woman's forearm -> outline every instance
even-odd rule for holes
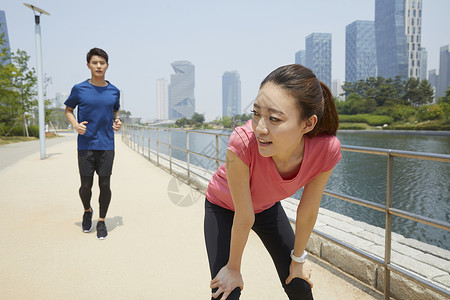
[[[249,233],[253,224],[252,218],[240,218],[239,216],[235,215],[234,219],[231,233],[230,252],[229,260],[227,264],[227,267],[233,270],[240,271],[242,258],[244,249],[247,242]]]
[[[303,252],[306,248],[307,243],[313,230],[316,221],[317,215],[313,216],[302,216],[301,212],[298,211],[297,214],[296,228],[295,232],[295,236],[294,255],[298,257],[302,256]]]

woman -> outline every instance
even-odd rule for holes
[[[335,137],[338,126],[338,119],[332,96],[326,85],[319,81],[311,70],[300,65],[287,65],[274,70],[262,81],[252,112],[253,118],[243,126],[235,129],[229,140],[226,157],[226,163],[218,169],[211,179],[206,192],[204,232],[212,279],[210,284],[213,299],[239,299],[243,284],[240,268],[243,251],[251,228],[255,231],[271,255],[283,287],[289,299],[313,299],[312,294],[311,269],[305,262],[306,253],[305,248],[315,223],[323,191],[334,167],[341,158],[339,140]],[[304,188],[297,212],[296,231],[295,236],[288,219],[279,201],[293,195],[300,187]]]

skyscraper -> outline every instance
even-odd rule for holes
[[[305,66],[305,59],[306,61],[305,54],[306,56],[305,50],[298,50],[300,51],[296,52],[295,57],[295,64],[299,64]]]
[[[169,119],[168,114],[169,114],[168,99],[168,82],[166,79],[162,78],[157,80],[157,119],[160,120],[165,120]]]
[[[441,47],[440,48],[439,72],[439,80],[438,85],[437,98],[445,96],[446,91],[449,89],[450,85],[450,45],[446,45]]]
[[[422,60],[421,51],[421,26],[422,4],[422,0],[404,0],[405,8],[405,33],[407,38],[408,50],[408,77],[421,78],[421,58]]]
[[[64,102],[66,101],[69,96],[69,94],[64,92],[57,92],[55,96],[55,97],[52,102],[53,106],[53,108],[65,108]]]
[[[377,77],[377,69],[375,41],[375,28],[374,21],[354,21],[354,22],[346,26],[346,42],[345,75],[345,82],[355,82],[359,80],[364,80],[370,77]]]
[[[183,117],[190,118],[195,111],[195,100],[194,96],[195,78],[195,67],[190,61],[177,61],[170,64],[175,72],[176,73],[171,75],[171,80],[169,88],[169,120],[176,120]]]
[[[420,65],[421,57],[420,53],[421,43],[421,22],[422,0],[375,0],[375,27],[378,75],[386,78],[389,77],[401,76],[405,79],[411,77],[420,78]]]
[[[339,79],[336,79],[332,81],[331,91],[333,96],[340,100],[343,100],[343,95],[341,95],[345,92],[343,91],[341,83]]]
[[[241,113],[241,83],[239,74],[235,71],[230,72],[225,72],[222,77],[222,116],[229,116],[231,117]]]
[[[4,62],[0,61],[0,63],[2,63],[7,64],[11,62],[10,55],[10,46],[8,32],[7,27],[6,16],[5,11],[1,10],[0,11],[0,35],[3,35],[3,43],[0,48],[0,54],[2,50],[2,48],[6,48],[6,52],[8,53],[8,57]]]
[[[424,47],[420,48],[420,79],[421,81],[427,79],[427,53],[426,48],[422,48]]]
[[[432,85],[434,94],[434,101],[432,102],[436,103],[437,101],[437,94],[438,90],[439,80],[438,70],[434,69],[430,70],[429,69],[428,80],[431,85]]]
[[[329,87],[331,86],[331,48],[332,50],[331,37],[332,39],[331,33],[313,33],[306,37],[305,62],[305,66],[311,69],[315,74],[319,80],[323,82]]]

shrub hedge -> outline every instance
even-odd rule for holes
[[[383,115],[358,114],[357,114],[355,115],[339,115],[339,118],[340,122],[345,123],[343,122],[352,123],[366,123],[372,126],[381,126],[385,124],[390,124],[394,122],[394,120],[392,117]]]

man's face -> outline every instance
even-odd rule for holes
[[[108,64],[104,58],[100,56],[94,55],[93,57],[92,55],[90,62],[86,64],[91,71],[91,74],[93,78],[104,78],[107,68],[108,68]]]

